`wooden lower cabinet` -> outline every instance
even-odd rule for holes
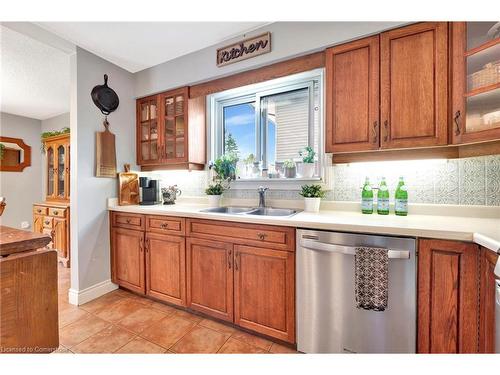
[[[233,246],[231,243],[193,238],[187,238],[187,299],[188,307],[199,311],[222,320],[233,321],[233,264],[232,250]]]
[[[495,300],[496,296],[495,283],[496,277],[494,273],[494,269],[499,256],[489,249],[481,248],[480,253],[480,308],[479,312],[480,316],[479,329],[479,353],[495,353]]]
[[[185,251],[185,241],[184,237],[152,233],[146,233],[146,294],[153,297],[181,306],[186,306],[186,289],[185,284],[186,280]]]
[[[144,243],[144,232],[134,230],[119,228],[112,228],[111,235],[112,265],[112,281],[117,284],[133,291],[144,294],[145,292],[145,266]]]
[[[479,293],[479,249],[476,244],[453,241],[423,239],[419,241],[418,278],[418,353],[474,353],[478,351]]]
[[[234,309],[235,313],[234,322],[238,325],[291,343],[295,342],[295,302],[294,253],[285,251],[273,250],[255,247],[235,245],[234,252]]]

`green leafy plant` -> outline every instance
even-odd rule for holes
[[[316,154],[312,147],[308,146],[302,151],[299,151],[299,154],[302,158],[304,163],[314,163],[314,158]]]
[[[253,164],[255,161],[255,155],[252,153],[248,155],[248,157],[243,160],[244,163],[248,165],[253,165]]]
[[[43,139],[55,136],[66,134],[70,133],[70,129],[69,127],[65,127],[60,130],[43,132],[41,135],[42,140]]]
[[[205,190],[205,194],[208,195],[222,195],[225,189],[222,183],[218,182],[219,183],[210,184]]]
[[[231,179],[235,180],[236,170],[236,165],[238,161],[237,155],[233,153],[225,154],[218,158],[213,162],[210,163],[209,168],[214,170],[217,177],[222,180]]]
[[[0,143],[0,160],[3,160],[5,149],[5,145],[2,143]]]
[[[298,194],[302,196],[305,198],[323,198],[327,192],[323,190],[323,189],[321,185],[305,185],[301,186],[302,191]]]
[[[291,159],[290,159],[283,161],[283,166],[284,168],[288,168],[291,169],[296,167],[296,163]]]

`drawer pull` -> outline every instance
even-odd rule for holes
[[[44,223],[47,225],[51,224],[50,223],[50,221],[45,221]]]
[[[54,215],[58,215],[60,213],[57,211],[53,211],[53,212]]]
[[[40,213],[43,211],[41,209],[37,209],[37,212]]]
[[[264,239],[268,236],[267,235],[266,233],[257,233],[258,238],[261,240],[266,240]]]
[[[161,223],[160,227],[163,229],[167,229],[168,228],[168,224],[166,223]]]
[[[127,224],[130,224],[131,223],[131,219],[129,218],[127,218],[126,221]]]

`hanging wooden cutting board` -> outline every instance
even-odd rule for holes
[[[109,131],[108,126],[106,127],[107,121],[104,122],[106,128],[104,132],[96,132],[96,177],[107,177],[116,178],[117,174],[116,162],[115,135]]]
[[[118,202],[120,206],[125,205],[135,205],[139,204],[139,185],[138,174],[129,171],[129,166],[127,163],[125,166],[125,172],[119,173],[119,190],[118,192],[119,202]]]

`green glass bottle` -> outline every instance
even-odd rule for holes
[[[373,191],[369,182],[369,178],[367,177],[366,177],[362,192],[362,200],[361,205],[362,213],[365,214],[372,214],[373,212]]]
[[[395,214],[401,216],[407,216],[408,212],[408,193],[403,177],[400,177],[399,180],[396,190],[395,195]]]
[[[378,191],[377,198],[377,213],[380,215],[388,215],[389,213],[389,192],[385,178],[386,177],[382,177]]]

